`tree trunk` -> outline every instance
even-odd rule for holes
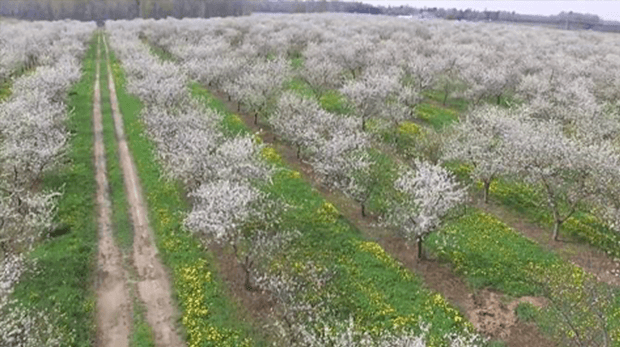
[[[254,291],[256,289],[252,286],[251,282],[250,277],[250,272],[248,268],[244,268],[245,274],[245,286],[246,290],[250,291]]]
[[[501,99],[501,95],[497,95],[497,105],[500,105]]]
[[[558,241],[559,231],[560,225],[561,227],[562,222],[556,219],[554,223],[553,232],[552,237],[554,241]]]
[[[301,146],[298,145],[297,148],[296,154],[296,158],[299,159],[300,157],[300,152]]]
[[[446,106],[448,96],[448,92],[446,90],[445,93],[443,101],[443,106]]]
[[[364,116],[362,119],[362,131],[366,131],[366,120]]]
[[[254,124],[257,125],[258,113],[255,113],[254,116]]]
[[[231,95],[228,95],[228,100],[230,103],[231,99]]]
[[[361,205],[361,213],[362,217],[366,217],[365,208],[365,202],[362,202]]]
[[[241,108],[241,107],[240,103],[237,103],[237,112],[240,112]]]
[[[418,260],[420,260],[424,259],[424,257],[422,247],[422,238],[418,237],[416,240],[417,246],[417,254]]]
[[[484,203],[487,204],[488,202],[489,191],[491,182],[489,179],[488,181],[484,181]]]

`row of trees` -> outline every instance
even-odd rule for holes
[[[190,101],[168,103],[166,98],[158,98],[166,103],[156,110],[147,105],[155,103],[156,98],[141,98],[148,101],[144,116],[151,136],[158,144],[159,153],[173,175],[196,187],[192,192],[193,207],[184,224],[208,243],[215,242],[231,247],[246,275],[246,287],[251,290],[259,289],[271,294],[279,304],[278,326],[282,329],[282,337],[295,346],[308,345],[325,346],[337,340],[343,346],[356,344],[393,346],[407,341],[423,345],[423,338],[407,335],[374,337],[335,332],[345,329],[345,325],[331,322],[329,308],[312,305],[303,298],[314,291],[321,290],[334,274],[328,269],[305,263],[303,269],[286,269],[277,261],[297,237],[297,231],[287,231],[278,218],[281,203],[273,197],[266,196],[260,186],[268,183],[270,169],[263,160],[252,162],[261,147],[246,137],[227,138],[219,133],[217,121],[220,117],[204,116],[214,113],[192,104],[193,117],[203,116],[189,121],[186,106]],[[299,149],[298,155],[309,161],[327,184],[353,194],[372,187],[357,179],[368,166],[367,153],[368,139],[362,130],[360,120],[354,117],[344,118],[321,110],[316,101],[291,94],[281,95],[283,82],[290,79],[292,69],[281,58],[263,60],[249,59],[241,66],[228,62],[238,70],[234,78],[223,78],[214,70],[207,83],[216,84],[227,91],[245,108],[267,118],[281,136],[295,142]],[[421,235],[437,225],[440,215],[463,195],[451,177],[441,168],[421,162],[420,175],[406,174],[397,187],[406,198],[405,204],[421,218],[410,223],[412,232]],[[111,22],[113,44],[128,71],[130,90],[138,95],[147,96],[158,91],[155,81],[174,87],[187,81],[173,64],[153,62],[146,47],[137,40],[143,22]],[[190,76],[201,76],[200,67],[204,57],[193,52],[202,52],[211,57],[213,50],[203,51],[200,46],[177,49],[171,45],[160,45],[166,50],[185,53],[179,60]],[[437,195],[454,191],[458,196],[445,202]],[[185,175],[173,172],[192,167]],[[162,116],[164,112],[174,112],[174,117]],[[179,95],[174,88],[165,95]],[[423,205],[420,200],[427,202],[428,195],[434,200]],[[436,180],[443,181],[445,185],[433,185]],[[208,128],[207,119],[216,119]],[[237,154],[247,149],[248,156]],[[316,327],[330,327],[326,332]],[[148,35],[160,29],[153,27]],[[170,80],[177,75],[177,81]]]
[[[205,35],[197,45],[184,45],[163,26],[151,25],[147,22],[146,36],[178,58],[190,75],[213,87],[220,88],[247,110],[264,116],[279,136],[293,144],[297,149],[297,155],[308,161],[326,186],[343,191],[361,204],[364,216],[366,202],[378,188],[378,174],[376,160],[369,152],[370,138],[366,131],[366,121],[371,118],[381,117],[396,125],[412,116],[412,108],[419,99],[416,84],[412,82],[403,87],[401,82],[405,77],[402,71],[389,66],[371,65],[364,55],[370,46],[361,46],[355,51],[345,51],[344,56],[334,49],[327,51],[336,57],[323,57],[324,52],[313,46],[308,46],[306,63],[317,70],[293,71],[285,60],[289,51],[286,46],[281,48],[281,57],[269,59],[270,50],[258,47],[245,53],[250,47],[240,46],[237,51],[219,41],[208,46],[212,48],[208,53],[204,51],[205,40],[214,41],[210,35]],[[464,194],[456,194],[454,201],[447,199],[430,202],[433,206],[422,207],[422,196],[447,194],[451,191],[457,191],[454,180],[440,168],[433,165],[432,169],[419,171],[426,177],[418,177],[421,181],[399,191],[408,197],[404,199],[394,199],[389,219],[407,235],[408,239],[417,243],[421,252],[422,239],[439,225],[439,218],[447,213],[450,208],[464,200]],[[349,99],[355,110],[352,117],[343,117],[323,110],[316,100],[297,96],[293,93],[282,93],[283,83],[296,76],[306,80],[319,97],[325,90],[340,86],[341,93]],[[401,223],[405,209],[409,213],[432,214],[414,222],[419,225],[406,227]],[[447,186],[423,186],[422,180],[432,180],[442,176]],[[345,72],[351,72],[351,78],[340,77]],[[411,179],[415,176],[409,172],[403,175]],[[229,70],[223,70],[221,64],[226,64]],[[398,205],[409,204],[407,208]],[[425,223],[433,218],[433,223]],[[220,69],[213,67],[214,62]]]
[[[361,130],[366,130],[366,120],[380,118],[397,125],[415,115],[414,109],[424,93],[440,90],[444,105],[453,97],[467,98],[471,105],[519,103],[528,105],[516,111],[536,123],[532,129],[547,129],[558,134],[558,141],[572,141],[565,150],[574,152],[590,146],[590,152],[605,152],[612,144],[600,145],[600,139],[614,140],[618,132],[618,107],[616,103],[620,82],[616,58],[620,53],[619,48],[611,43],[609,36],[602,34],[576,35],[529,28],[514,28],[489,34],[490,26],[463,24],[457,27],[435,22],[424,27],[376,19],[373,26],[368,26],[369,19],[306,16],[294,19],[265,17],[259,30],[243,19],[234,21],[172,21],[173,25],[187,29],[172,35],[165,24],[143,23],[145,34],[150,40],[179,58],[192,77],[214,88],[223,89],[248,109],[267,115],[269,105],[276,105],[274,96],[287,76],[302,79],[319,99],[328,91],[338,90],[353,107],[353,116],[359,117]],[[298,107],[296,126],[309,123],[307,113],[329,122],[316,107],[303,111]],[[558,229],[573,208],[562,217],[556,202],[550,206]],[[303,58],[303,66],[292,72],[282,60]],[[291,137],[293,143],[301,149],[311,136],[299,133]],[[598,170],[593,163],[584,159],[580,164],[586,175]],[[532,182],[532,175],[518,169],[519,179]],[[584,199],[580,198],[570,204],[577,208]],[[487,191],[491,181],[485,177],[484,184]],[[342,30],[341,21],[346,21],[347,32]],[[273,55],[279,58],[263,61]],[[277,30],[284,22],[286,29]],[[597,196],[604,193],[600,187]]]
[[[71,37],[66,36],[65,32],[75,30],[74,23],[60,22],[39,22],[33,23],[18,22],[2,25],[2,37],[0,37],[0,85],[12,77],[21,75],[25,71],[31,70],[38,65],[51,65],[63,52],[58,50],[59,41],[63,40],[67,49],[72,50],[78,50],[82,49],[81,42],[73,41]],[[72,35],[84,35],[75,31]]]
[[[600,217],[608,221],[610,225],[617,225],[615,209],[617,205],[614,193],[619,180],[620,157],[612,144],[606,141],[589,141],[583,138],[566,136],[561,123],[556,120],[539,119],[527,117],[529,111],[527,106],[511,110],[493,106],[486,106],[473,111],[455,127],[452,139],[446,145],[445,159],[456,160],[471,166],[471,178],[482,181],[484,186],[484,198],[486,203],[490,184],[497,178],[510,177],[542,187],[546,197],[547,207],[553,216],[554,225],[553,238],[557,240],[559,228],[570,217],[587,203],[591,206],[600,206]],[[588,128],[579,130],[586,133],[592,131]]]
[[[35,72],[13,80],[11,97],[0,105],[0,340],[4,344],[19,346],[34,345],[62,346],[64,334],[72,334],[58,328],[55,320],[58,314],[44,311],[36,312],[21,306],[10,298],[14,285],[19,281],[21,274],[31,267],[26,265],[25,256],[35,242],[46,236],[53,229],[59,191],[41,191],[40,187],[44,174],[63,165],[63,158],[70,135],[65,127],[68,112],[64,103],[67,91],[81,76],[80,60],[95,27],[94,23],[67,22],[30,25],[18,25],[7,30],[15,34],[22,33],[16,37],[2,37],[8,44],[1,50],[14,54],[0,59],[10,75],[24,63]]]
[[[373,129],[363,124],[376,126],[378,120],[397,125],[406,120],[415,121],[415,108],[422,95],[440,96],[439,102],[448,103],[457,95],[467,100],[471,108],[455,128],[446,130],[441,158],[467,164],[474,179],[482,181],[486,193],[496,177],[508,178],[542,190],[544,206],[553,217],[555,239],[562,224],[578,211],[595,212],[615,227],[617,223],[618,152],[617,145],[619,119],[614,86],[618,86],[618,76],[613,72],[605,74],[602,69],[616,68],[618,48],[607,36],[599,34],[577,35],[528,29],[509,31],[495,30],[485,25],[459,24],[447,29],[443,23],[429,23],[428,28],[403,26],[396,23],[364,18],[363,25],[355,18],[296,16],[294,20],[287,18],[265,18],[256,29],[240,20],[154,23],[143,22],[146,37],[171,52],[191,75],[216,87],[235,85],[244,88],[240,77],[255,66],[287,58],[294,68],[277,71],[288,75],[283,81],[305,82],[311,91],[281,93],[284,86],[272,86],[264,116],[278,134],[298,148],[301,158],[309,162],[327,185],[342,190],[363,203],[373,179],[375,163],[371,154]],[[382,185],[383,190],[394,188],[393,198],[383,216],[419,245],[427,233],[437,227],[449,209],[463,201],[465,192],[443,168],[424,161],[416,161],[401,169],[392,184]],[[592,278],[571,288],[559,285],[549,290],[555,322],[560,322],[557,335],[575,345],[583,345],[584,339],[570,338],[577,330],[569,326],[581,317],[597,317],[602,296],[594,292],[581,295],[585,288],[596,283]],[[341,114],[329,113],[320,103],[335,95],[352,107]],[[598,317],[602,323],[591,329],[591,336],[608,333],[604,317]],[[583,301],[578,304],[562,299],[563,294]],[[215,48],[204,56],[199,54],[205,45]],[[253,104],[242,102],[243,107],[254,112]],[[269,74],[276,70],[262,69],[259,74]],[[585,65],[584,61],[596,62],[599,66]],[[260,76],[268,82],[274,76]],[[531,51],[528,45],[534,45],[538,51]],[[345,22],[347,31],[338,29]],[[166,25],[175,25],[174,33]]]
[[[106,20],[111,19],[156,18],[163,18],[170,16],[178,18],[191,17],[200,17],[204,18],[249,15],[252,11],[252,2],[245,0],[224,1],[220,0],[168,0],[164,1],[138,0],[110,2],[106,1],[94,1],[80,2],[63,0],[55,1],[20,0],[21,1],[0,0],[0,16],[11,17],[29,20],[55,20],[70,19],[84,21],[95,21],[101,24]]]

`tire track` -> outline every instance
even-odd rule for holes
[[[108,86],[110,93],[110,100],[121,164],[126,192],[130,209],[130,215],[134,230],[133,261],[138,274],[137,287],[139,297],[146,306],[146,318],[153,331],[156,345],[163,347],[184,345],[177,331],[174,323],[178,316],[171,298],[172,292],[168,277],[164,267],[157,257],[158,252],[154,242],[153,232],[149,225],[147,210],[143,198],[141,187],[133,159],[128,147],[123,128],[122,117],[117,99],[112,71],[109,59],[108,45],[104,36],[104,43],[108,72]]]
[[[128,347],[132,312],[127,285],[127,278],[124,271],[122,255],[114,241],[111,218],[112,213],[107,174],[101,107],[100,78],[100,54],[101,36],[98,37],[96,71],[94,89],[93,106],[94,153],[97,187],[98,223],[99,234],[98,257],[97,292],[97,309],[98,337],[97,346],[108,347]]]

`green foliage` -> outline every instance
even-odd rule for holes
[[[305,63],[304,58],[301,54],[298,54],[295,56],[296,57],[291,59],[291,66],[296,70],[302,69]]]
[[[535,306],[527,302],[522,302],[518,304],[515,310],[517,316],[519,320],[526,322],[532,322],[536,320],[536,318],[539,314],[540,310]]]
[[[263,345],[257,332],[236,316],[238,309],[229,297],[223,284],[217,273],[214,257],[181,225],[189,208],[184,191],[178,182],[162,180],[162,168],[156,160],[154,144],[146,138],[144,126],[140,120],[141,102],[135,97],[127,94],[125,77],[113,54],[111,54],[118,98],[120,105],[129,146],[134,158],[145,193],[151,222],[154,229],[157,246],[165,265],[170,269],[173,285],[180,309],[182,322],[189,346],[232,346]]]
[[[315,92],[309,84],[299,77],[295,77],[290,80],[284,84],[284,90],[290,90],[295,92],[301,96],[308,98],[315,98],[316,96]]]
[[[446,107],[452,110],[460,113],[466,111],[469,107],[469,103],[466,99],[447,97]],[[445,95],[445,94],[442,90],[436,89],[431,90],[423,91],[423,95],[434,104],[442,105]]]
[[[338,90],[327,90],[321,97],[319,101],[322,108],[329,112],[336,114],[347,115],[352,114],[353,108],[351,104],[347,101],[346,97],[341,94]]]
[[[163,48],[153,44],[149,44],[148,42],[145,42],[148,46],[151,53],[152,54],[156,56],[163,61],[174,61],[177,59],[172,54]]]
[[[388,155],[376,150],[372,149],[368,151],[370,160],[373,163],[369,171],[366,175],[366,180],[371,188],[371,193],[366,203],[366,209],[379,215],[384,214],[389,207],[389,203],[395,193],[394,187],[394,183],[398,177],[398,166]]]
[[[8,79],[10,80],[0,81],[0,102],[4,101],[10,97],[12,93],[12,80]]]
[[[96,56],[96,42],[92,40],[83,62],[81,80],[71,88],[67,105],[71,111],[66,128],[73,134],[68,147],[69,164],[45,176],[43,184],[44,189],[65,191],[58,204],[57,222],[62,223],[69,228],[69,233],[46,240],[37,246],[29,256],[37,265],[37,272],[26,272],[15,288],[13,295],[18,301],[33,310],[51,312],[55,309],[64,313],[59,319],[60,329],[74,332],[75,340],[65,342],[65,346],[90,346],[95,337],[94,317],[95,313],[95,296],[93,290],[93,275],[95,271],[98,228],[96,223],[95,202],[96,185],[92,155],[93,136],[92,131],[92,101]]]

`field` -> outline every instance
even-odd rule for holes
[[[98,30],[92,22],[18,22],[3,24],[11,34],[0,38],[0,315],[0,346],[453,346],[620,346],[620,103],[620,49],[613,34],[494,24],[412,20],[383,17],[324,14],[228,18],[109,21]]]

